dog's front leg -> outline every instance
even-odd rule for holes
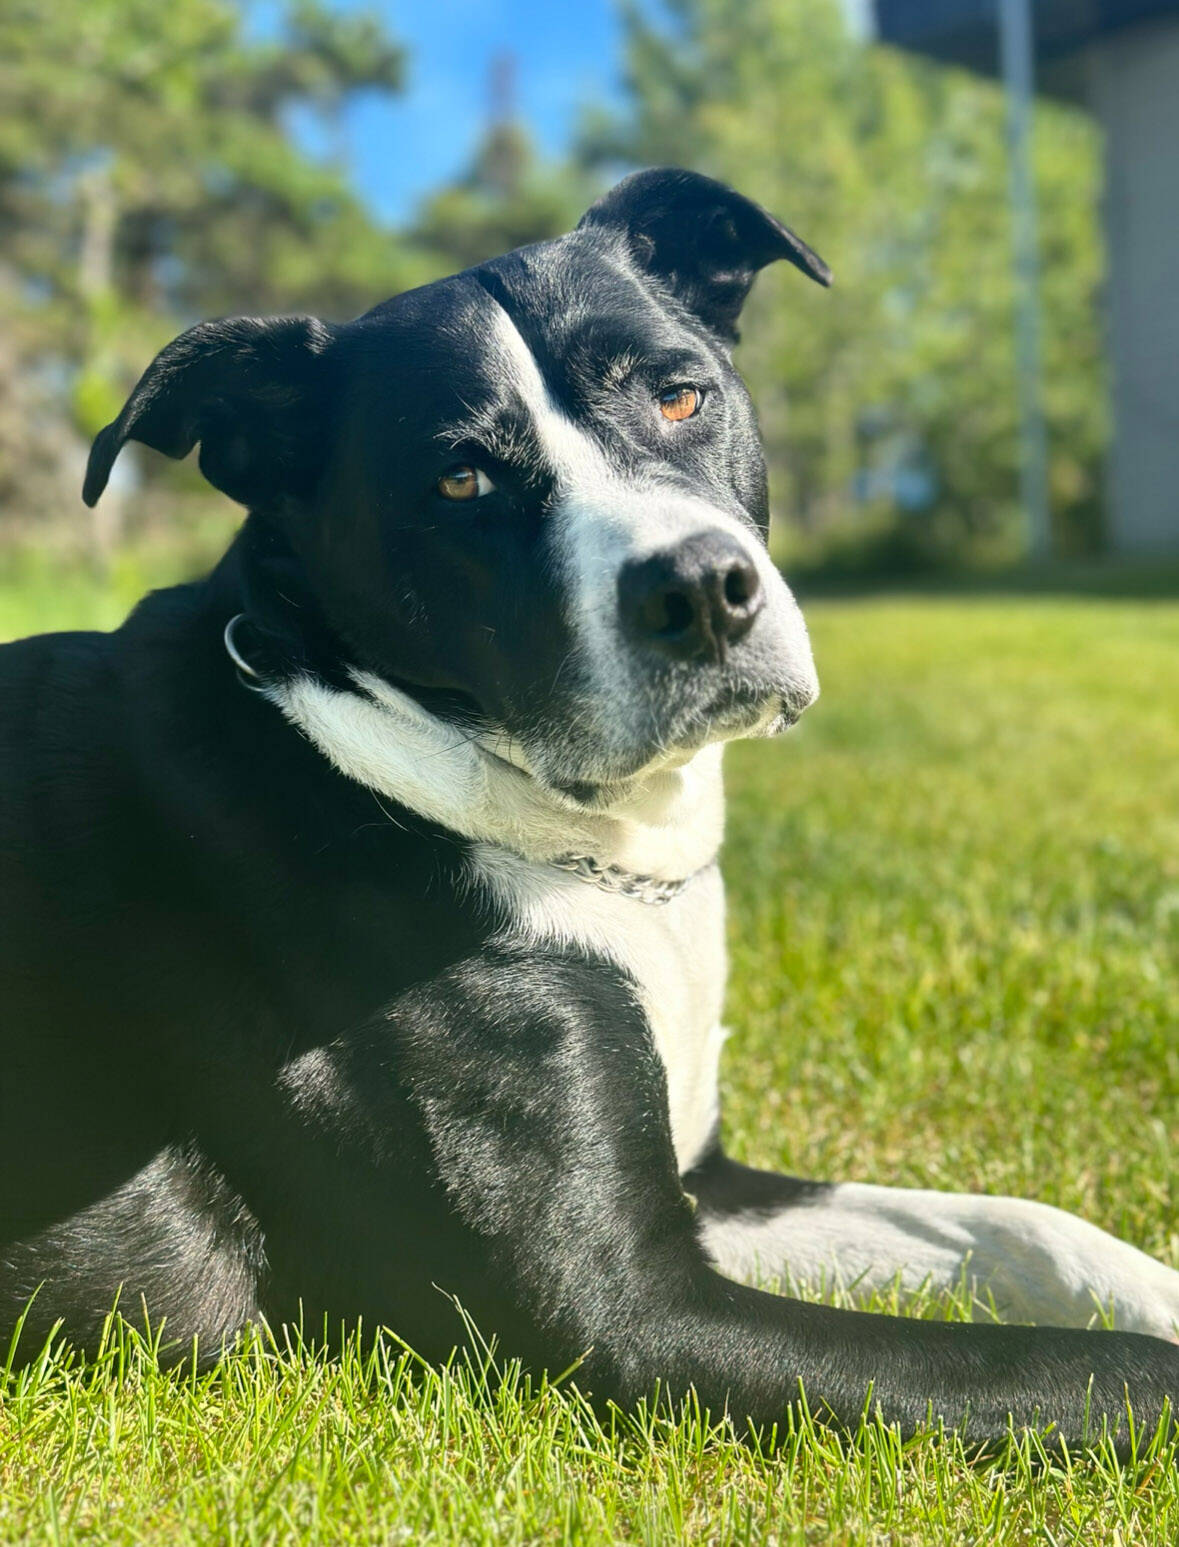
[[[1009,1424],[1050,1424],[1071,1444],[1123,1415],[1127,1392],[1139,1424],[1152,1425],[1166,1400],[1179,1398],[1179,1348],[1152,1338],[1064,1330],[927,1322],[829,1308],[767,1294],[722,1277],[704,1256],[695,1216],[676,1175],[663,1074],[647,1024],[624,977],[612,968],[554,954],[537,958],[492,950],[399,999],[380,1037],[420,1117],[441,1186],[471,1239],[470,1255],[487,1261],[488,1305],[516,1306],[532,1325],[522,1340],[553,1370],[582,1360],[577,1379],[597,1397],[627,1403],[658,1392],[675,1400],[694,1388],[705,1407],[761,1424],[782,1422],[803,1387],[813,1413],[855,1426],[869,1396],[885,1418],[910,1431],[932,1412],[982,1442],[1002,1437]]]
[[[1022,1199],[869,1185],[812,1183],[749,1168],[729,1159],[717,1148],[685,1178],[685,1186],[698,1200],[702,1239],[712,1260],[724,1274],[749,1282],[779,1282],[790,1288],[875,1290],[942,1291],[965,1287],[1006,1320],[1074,1327],[1097,1325],[1111,1310],[1118,1328],[1173,1339],[1179,1331],[1179,1274],[1080,1218],[1048,1205]]]

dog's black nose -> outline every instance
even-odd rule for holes
[[[756,567],[737,540],[724,532],[712,531],[691,536],[675,547],[626,564],[619,575],[619,605],[623,627],[631,639],[682,661],[698,656],[722,662],[728,648],[748,632],[764,600]]]

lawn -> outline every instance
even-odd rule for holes
[[[1179,1184],[1174,1153],[1179,1084],[1179,606],[1173,602],[1017,597],[819,602],[809,610],[824,694],[798,730],[780,742],[730,752],[731,1038],[724,1073],[728,1135],[739,1156],[805,1174],[1034,1195],[1077,1211],[1179,1266]],[[207,1377],[159,1377],[141,1352],[115,1336],[107,1359],[81,1370],[56,1357],[0,1382],[0,1541],[444,1542],[1169,1543],[1179,1539],[1179,1470],[1149,1460],[1120,1474],[1100,1461],[1043,1469],[1032,1447],[998,1465],[972,1465],[953,1444],[868,1430],[856,1445],[803,1427],[773,1456],[739,1446],[693,1417],[599,1426],[568,1389],[488,1380],[480,1370],[428,1371],[390,1341],[377,1356],[326,1363],[296,1352],[247,1351]],[[21,595],[0,590],[0,631],[107,620],[117,604],[90,590],[26,578]],[[930,1304],[925,1315],[969,1315],[964,1305]]]

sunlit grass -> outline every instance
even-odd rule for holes
[[[758,1443],[740,1443],[689,1405],[678,1413],[595,1416],[571,1385],[560,1387],[487,1359],[456,1361],[442,1371],[424,1365],[390,1338],[349,1348],[331,1360],[260,1333],[210,1374],[159,1374],[144,1343],[116,1327],[101,1357],[86,1367],[49,1357],[8,1379],[0,1415],[0,1539],[151,1542],[725,1542],[1170,1542],[1178,1506],[1174,1448],[1144,1436],[1134,1462],[1121,1467],[1105,1453],[1050,1463],[1035,1435],[1012,1438],[1004,1452],[982,1463],[950,1436],[934,1433],[906,1442],[872,1419],[846,1438],[819,1427],[804,1413]]]
[[[730,754],[731,1040],[723,1074],[730,1143],[743,1158],[808,1174],[1032,1195],[1074,1209],[1179,1266],[1176,1154],[1179,1081],[1179,608],[1174,603],[1020,598],[819,603],[809,613],[825,696],[781,744],[740,746]],[[115,1332],[105,1358],[85,1369],[59,1354],[7,1378],[0,1394],[0,1541],[388,1542],[1168,1543],[1179,1539],[1179,1469],[1163,1454],[1120,1471],[1104,1458],[1047,1467],[1029,1439],[998,1463],[973,1464],[952,1438],[905,1443],[872,1424],[852,1443],[801,1422],[773,1454],[737,1443],[693,1414],[602,1424],[573,1390],[471,1366],[428,1370],[392,1342],[330,1362],[262,1336],[210,1375],[159,1375],[134,1341]],[[0,594],[0,633],[114,619],[125,598],[49,583]],[[985,1315],[962,1300],[915,1306],[924,1315]]]

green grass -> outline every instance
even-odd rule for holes
[[[1175,1140],[1179,1085],[1179,606],[1166,602],[1018,598],[821,602],[810,613],[825,697],[790,738],[730,753],[731,1041],[723,1075],[730,1144],[745,1158],[807,1174],[1028,1194],[1074,1209],[1179,1266]],[[776,1456],[742,1447],[693,1417],[598,1425],[568,1387],[489,1381],[481,1369],[426,1370],[394,1346],[332,1362],[256,1345],[208,1376],[162,1377],[127,1338],[114,1335],[107,1357],[85,1370],[58,1356],[0,1383],[0,1541],[398,1542],[1169,1543],[1179,1539],[1179,1469],[1150,1458],[1123,1472],[1100,1461],[1044,1468],[1030,1444],[999,1465],[971,1465],[952,1440],[907,1443],[871,1427],[854,1444],[802,1425]],[[110,616],[111,602],[51,585],[0,596],[0,633]],[[923,1314],[966,1315],[968,1306],[940,1303]]]

